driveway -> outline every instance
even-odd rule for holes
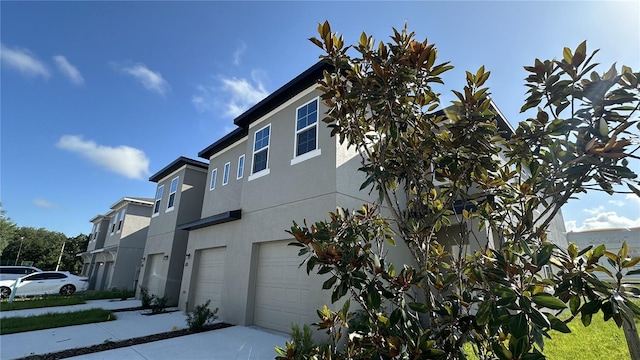
[[[186,316],[181,310],[150,316],[143,315],[143,310],[116,312],[118,319],[114,321],[4,335],[0,336],[0,359],[13,359],[33,355],[39,355],[73,348],[90,346],[110,341],[115,341],[186,328]],[[216,330],[112,350],[74,357],[74,359],[172,359],[275,359],[274,346],[284,346],[285,342],[290,339],[288,334],[270,331],[254,327],[235,326]],[[1,317],[14,316],[28,316],[46,312],[60,312],[99,307],[112,309],[136,307],[140,305],[138,300],[117,301],[99,300],[87,304],[45,309],[36,309],[5,312],[0,312]]]

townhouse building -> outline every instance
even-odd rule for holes
[[[94,217],[91,221],[94,224],[86,251],[78,254],[84,262],[82,274],[90,278],[89,289],[101,290],[115,288],[135,289],[137,285],[140,263],[147,237],[147,231],[151,215],[152,199],[133,197],[124,197],[112,205],[108,213]]]
[[[146,262],[141,283],[161,295],[161,289],[152,284],[154,275],[166,282],[169,277],[176,279],[171,294],[179,293],[178,307],[189,310],[209,300],[211,309],[218,308],[220,320],[239,325],[254,325],[289,333],[292,323],[300,325],[317,321],[316,310],[330,303],[330,292],[322,290],[323,276],[307,276],[305,268],[299,266],[303,259],[297,255],[300,248],[287,245],[294,241],[285,230],[290,228],[294,220],[300,223],[306,219],[313,222],[324,219],[338,206],[350,209],[360,208],[363,203],[375,201],[368,191],[359,191],[365,175],[358,171],[361,162],[356,150],[340,144],[337,138],[330,136],[330,129],[321,121],[327,109],[320,98],[316,83],[328,65],[320,62],[305,71],[236,118],[234,130],[198,153],[199,157],[209,162],[198,167],[203,184],[198,215],[156,225],[168,234],[175,225],[175,233],[156,242],[151,237],[160,233],[155,224],[164,214],[152,219],[145,253]],[[190,164],[178,162],[162,170],[150,179],[158,183],[156,202],[160,201],[160,209],[166,206],[169,181],[182,178],[177,171]],[[178,259],[173,270],[159,269],[151,272],[149,253],[167,256],[166,250],[147,251],[156,243],[168,249],[170,245],[179,250],[163,261],[160,257],[153,260],[167,265],[170,258]],[[398,246],[390,250],[388,260],[396,264],[407,263],[411,257],[405,246]],[[183,208],[187,200],[176,195],[174,207]],[[487,232],[480,235],[488,242],[493,242],[493,234]],[[500,126],[511,128],[503,118],[499,117]],[[187,205],[193,211],[195,200]]]
[[[188,231],[178,229],[178,225],[200,218],[207,174],[208,164],[203,162],[184,157],[180,157],[150,177],[150,181],[157,183],[156,195],[152,200],[152,206],[146,244],[138,260],[142,270],[139,275],[139,284],[148,289],[149,293],[161,297],[165,296],[169,298],[168,305],[177,305],[180,297],[180,290],[183,270],[185,266],[185,254],[188,237]]]

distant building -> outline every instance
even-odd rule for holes
[[[89,242],[86,251],[76,255],[83,259],[83,267],[82,274],[90,278],[89,289],[101,290],[115,288],[135,289],[137,285],[138,275],[140,271],[140,260],[144,251],[153,203],[153,199],[149,198],[129,197],[124,197],[112,205],[110,211],[106,214],[96,216],[90,220],[93,224],[93,228],[89,238]]]
[[[580,250],[591,245],[595,247],[601,244],[605,245],[607,250],[617,254],[625,240],[629,248],[629,257],[640,257],[640,227],[628,229],[605,229],[591,230],[579,232],[571,232],[567,233],[567,241],[571,243],[575,243]],[[640,283],[640,275],[631,275],[625,279]],[[613,267],[605,259],[601,259],[600,264],[613,271]],[[600,279],[607,280],[609,276],[599,271],[597,275]],[[631,269],[640,269],[640,262],[639,264]]]

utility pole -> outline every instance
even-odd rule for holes
[[[21,240],[18,253],[17,254],[16,259],[14,263],[14,266],[16,266],[18,265],[19,255],[20,257],[21,250],[23,243],[24,238],[25,237],[21,236]]]
[[[58,271],[60,266],[61,260],[64,250],[66,244],[66,240],[65,242],[63,242],[60,254],[56,267],[55,271]]]

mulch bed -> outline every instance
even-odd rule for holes
[[[198,333],[187,329],[182,329],[173,331],[156,334],[140,337],[118,341],[108,341],[104,343],[86,347],[70,349],[41,355],[32,355],[20,359],[31,360],[49,360],[60,359],[87,354],[120,348],[143,344],[151,342],[173,338]],[[215,330],[233,326],[232,324],[222,323],[215,323],[217,324],[206,325],[201,332]]]

